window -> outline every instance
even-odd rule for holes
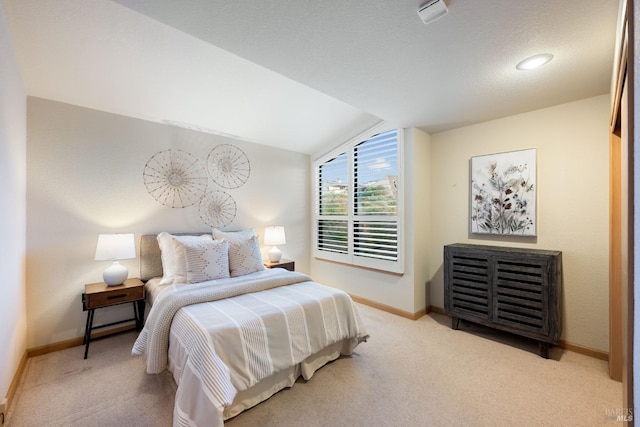
[[[399,273],[403,271],[401,244],[401,209],[402,205],[400,168],[401,156],[401,132],[397,129],[374,131],[355,139],[314,163],[315,180],[314,257]]]

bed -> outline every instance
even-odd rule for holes
[[[293,386],[299,376],[308,381],[319,368],[343,355],[350,355],[368,336],[352,300],[345,292],[316,283],[307,275],[278,268],[264,269],[257,239],[251,228],[238,232],[227,233],[216,230],[211,234],[165,234],[140,236],[140,275],[145,284],[147,303],[151,306],[144,326],[133,347],[132,354],[144,357],[148,374],[157,374],[167,369],[172,373],[178,387],[175,398],[173,426],[192,425],[222,426],[224,421],[263,401],[284,388]]]

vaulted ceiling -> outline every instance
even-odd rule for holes
[[[0,0],[29,95],[140,118],[193,128],[309,154],[321,154],[383,119],[404,127],[416,127],[432,133],[610,92],[619,2],[612,0],[446,0],[449,14],[425,26],[418,16],[419,0],[287,0],[269,1],[233,0]],[[525,57],[540,53],[552,53],[553,61],[538,70],[520,71],[514,66]]]

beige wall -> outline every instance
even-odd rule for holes
[[[428,245],[430,205],[429,168],[424,166],[430,164],[430,135],[416,129],[406,129],[404,133],[404,160],[403,169],[405,205],[405,242],[404,247],[405,263],[404,274],[400,275],[346,265],[314,258],[311,259],[311,275],[316,281],[345,290],[351,294],[401,311],[407,314],[415,314],[426,307],[428,296],[426,290],[429,278]]]
[[[25,198],[26,176],[26,94],[9,38],[2,6],[0,2],[0,198],[1,202],[0,215],[0,275],[2,278],[0,304],[0,401],[5,397],[26,349],[27,326],[26,321],[26,298],[24,270],[25,250],[25,217],[26,205]]]
[[[437,134],[431,136],[431,237],[430,246],[432,279],[431,286],[431,305],[443,307],[442,247],[447,244],[462,242],[559,250],[563,252],[564,276],[563,303],[563,340],[598,350],[608,351],[608,129],[610,100],[608,94],[579,101]],[[524,149],[537,147],[538,199],[538,237],[533,239],[511,239],[483,238],[469,233],[469,160],[473,156]]]
[[[92,261],[98,232],[148,232],[206,230],[194,208],[172,209],[158,204],[147,193],[142,180],[143,166],[152,155],[167,148],[182,149],[204,159],[211,148],[218,143],[232,143],[244,149],[252,162],[252,176],[246,185],[230,192],[238,203],[238,215],[231,229],[255,225],[260,233],[265,224],[285,224],[289,243],[282,247],[285,257],[294,258],[298,271],[309,272],[318,281],[408,313],[417,313],[428,304],[443,307],[442,246],[451,242],[470,242],[563,250],[565,283],[563,299],[564,341],[606,351],[608,347],[608,96],[602,96],[429,136],[420,130],[408,129],[405,136],[406,256],[405,275],[397,275],[316,260],[310,257],[309,238],[310,162],[308,156],[277,149],[29,97],[28,125],[27,252],[29,313],[28,348],[81,336],[85,322],[79,299],[83,284],[101,280],[104,263]],[[522,240],[480,238],[468,233],[468,160],[473,156],[534,147],[538,149],[538,238]],[[128,314],[128,306],[99,311],[95,323],[107,322]],[[135,276],[138,259],[124,262]]]
[[[404,169],[406,205],[405,275],[397,275],[314,259],[311,260],[311,275],[318,281],[343,289],[351,294],[409,313],[416,313],[427,305],[444,308],[442,254],[444,245],[459,242],[559,250],[563,252],[564,274],[562,339],[571,343],[608,352],[608,137],[609,95],[604,95],[579,101],[437,134],[430,136],[416,129],[406,129]],[[469,161],[473,156],[517,150],[537,148],[538,198],[538,236],[534,238],[502,238],[469,234]],[[425,295],[425,283],[430,288]]]
[[[429,253],[431,234],[431,177],[430,168],[423,166],[431,164],[431,152],[430,135],[420,130],[414,128],[408,131],[410,136],[405,148],[405,171],[410,176],[405,184],[406,191],[409,195],[406,206],[407,210],[406,237],[411,256],[410,260],[414,286],[413,313],[417,313],[431,304],[430,300],[429,283],[431,277],[429,260],[434,255]]]
[[[84,284],[102,280],[102,272],[109,263],[93,261],[98,233],[114,232],[153,233],[161,232],[209,231],[194,207],[175,209],[158,204],[147,192],[142,178],[145,163],[157,152],[171,148],[184,150],[205,161],[210,149],[219,144],[234,144],[245,152],[251,163],[251,175],[246,184],[236,189],[225,190],[236,200],[238,212],[235,221],[226,229],[236,229],[254,226],[260,235],[266,225],[285,225],[288,243],[281,247],[284,257],[294,259],[297,271],[308,272],[309,238],[308,205],[309,159],[307,155],[217,136],[30,97],[28,103],[27,190],[27,236],[28,344],[30,348],[82,336],[86,313],[82,312],[81,297]],[[96,311],[95,326],[131,315],[131,305],[125,305]],[[139,259],[122,261],[129,269],[131,278],[137,276]],[[221,189],[211,182],[210,188]]]

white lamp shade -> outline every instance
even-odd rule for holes
[[[286,244],[286,239],[284,226],[271,226],[265,228],[264,244],[270,246],[274,246]]]
[[[99,234],[95,255],[95,261],[110,260],[130,259],[136,257],[135,249],[134,236],[133,234]]]
[[[130,259],[136,257],[135,249],[134,234],[99,234],[97,243],[95,257],[96,261],[110,260],[114,262],[103,272],[103,279],[106,284],[110,286],[122,285],[128,276],[128,269],[117,261],[121,259]]]

